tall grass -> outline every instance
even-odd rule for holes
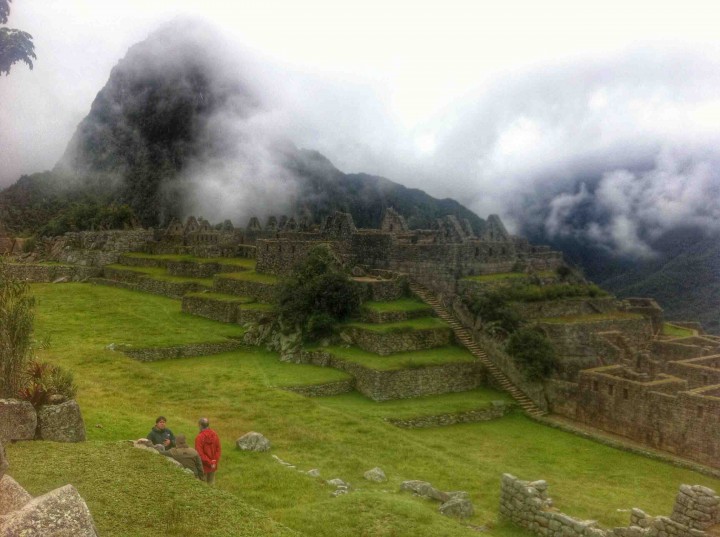
[[[28,284],[12,276],[6,269],[4,262],[0,260],[0,398],[16,398],[24,382],[24,372],[31,355],[34,312],[34,299],[29,293]]]

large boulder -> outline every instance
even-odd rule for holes
[[[468,518],[474,515],[474,507],[470,500],[464,497],[456,496],[439,506],[439,511],[444,515],[459,518]]]
[[[387,478],[383,470],[378,467],[373,468],[364,473],[364,477],[366,480],[378,483],[387,481]]]
[[[270,441],[260,433],[250,431],[236,440],[236,445],[240,450],[267,452],[271,447]]]
[[[32,500],[32,496],[11,477],[5,474],[0,480],[0,515],[4,515],[20,509]]]
[[[10,440],[34,440],[37,423],[37,417],[35,409],[30,402],[13,399],[0,399],[0,442],[6,442]]]
[[[86,440],[84,424],[78,403],[74,400],[71,400],[58,405],[44,405],[38,412],[38,439],[62,442],[78,442]]]
[[[416,480],[409,481],[404,481],[401,485],[401,490],[413,492],[416,495],[429,499],[445,502],[450,499],[450,495],[447,493],[435,488],[428,482]]]
[[[95,526],[90,512],[86,504],[77,491],[72,485],[67,485],[30,501],[22,508],[4,516],[0,516],[0,537],[16,537],[20,535],[24,537],[97,537]]]

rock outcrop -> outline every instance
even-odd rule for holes
[[[0,517],[0,537],[15,537],[19,536],[28,537],[98,537],[92,516],[85,502],[72,485],[67,485],[27,502],[23,507],[8,514]]]

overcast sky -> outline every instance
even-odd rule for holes
[[[19,64],[0,83],[0,186],[12,183],[22,174],[51,169],[113,67],[129,47],[175,16],[191,14],[218,24],[257,57],[313,80],[286,97],[288,132],[299,146],[321,150],[343,171],[377,173],[440,197],[453,196],[483,216],[498,211],[516,228],[536,218],[550,234],[581,233],[616,250],[643,254],[649,230],[670,227],[691,216],[703,225],[718,226],[718,152],[720,133],[720,45],[713,2],[453,1],[214,1],[14,0],[9,25],[33,34],[38,58],[33,72]],[[598,221],[569,224],[574,210],[590,201]]]

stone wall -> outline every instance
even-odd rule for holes
[[[400,299],[408,294],[408,283],[406,275],[400,275],[393,279],[389,279],[378,277],[365,277],[353,278],[359,284],[361,297],[363,301],[369,300],[376,301],[391,301]]]
[[[476,409],[467,411],[409,418],[388,418],[385,420],[397,427],[410,429],[421,428],[432,428],[442,426],[452,425],[460,423],[473,423],[493,420],[501,418],[514,409],[514,405],[505,403],[504,401],[495,401],[486,408]]]
[[[125,346],[116,346],[115,349],[138,361],[147,362],[196,356],[204,356],[237,350],[247,347],[242,341],[236,340],[225,341],[227,342],[202,343],[190,344],[167,347],[136,348]]]
[[[286,386],[281,389],[289,391],[308,397],[321,397],[338,395],[352,391],[355,387],[354,379],[348,379],[334,382],[312,385],[304,385]]]
[[[428,329],[401,329],[383,332],[349,326],[342,329],[343,335],[348,337],[353,343],[365,351],[384,356],[399,352],[403,352],[428,349],[448,345],[452,342],[453,338],[452,330],[448,327],[444,327]]]
[[[278,291],[277,285],[225,277],[217,275],[214,278],[213,290],[219,293],[231,294],[236,296],[253,297],[257,302],[268,303],[274,303],[277,301]]]
[[[51,249],[53,260],[64,263],[88,266],[101,266],[118,262],[119,256],[125,253],[144,250],[146,245],[153,240],[154,231],[150,230],[138,229],[140,230],[88,231],[67,233],[61,237],[55,238]]]
[[[348,373],[354,377],[356,390],[372,400],[380,401],[471,390],[483,384],[487,374],[479,362],[452,363],[443,365],[408,369],[383,371],[371,369],[361,365],[340,359],[325,351],[307,351],[297,355],[292,359],[298,363],[305,363],[334,368]]]
[[[660,374],[649,380],[638,379],[623,374],[623,368],[618,365],[582,371],[578,378],[578,396],[575,414],[568,417],[607,431],[627,437],[653,447],[715,467],[720,467],[720,444],[717,440],[720,436],[720,384],[706,386],[690,389],[688,380],[665,374]]]
[[[574,518],[552,508],[552,501],[548,496],[548,487],[546,481],[523,481],[509,474],[504,474],[502,478],[500,500],[500,517],[543,537],[702,537],[709,535],[705,530],[720,522],[720,500],[713,490],[702,486],[681,485],[672,513],[669,517],[663,516],[650,516],[641,510],[636,508],[630,510],[630,526],[603,530],[595,521]]]
[[[513,303],[512,308],[524,319],[531,319],[556,317],[589,315],[599,313],[608,313],[617,310],[620,304],[616,299],[609,297],[607,298],[577,298],[557,300],[533,302]]]
[[[561,359],[561,370],[559,374],[566,380],[575,381],[579,370],[610,364],[622,358],[626,353],[631,354],[646,349],[653,337],[652,323],[648,318],[634,318],[591,320],[580,322],[538,322],[537,325],[551,341]],[[602,334],[612,333],[623,341],[623,348],[619,349]]]
[[[181,307],[183,312],[221,322],[232,323],[237,323],[238,317],[239,301],[232,301],[216,299],[199,295],[190,294],[182,297],[182,305]]]
[[[73,281],[76,282],[99,276],[102,272],[102,268],[81,266],[53,264],[31,264],[9,263],[5,266],[10,274],[19,279],[35,283],[49,283],[61,280]]]
[[[429,306],[426,308],[418,308],[417,310],[405,311],[379,311],[368,308],[363,308],[361,311],[361,320],[364,322],[379,324],[385,323],[400,322],[415,318],[431,316],[433,314],[433,310]]]
[[[304,262],[307,258],[309,251],[316,246],[321,244],[334,245],[329,241],[311,241],[298,239],[294,240],[290,239],[275,239],[271,240],[261,240],[257,241],[257,261],[256,270],[259,272],[283,276],[289,275],[295,267]],[[337,243],[334,248],[338,248]]]

